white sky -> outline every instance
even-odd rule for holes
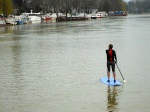
[[[127,2],[132,1],[130,0],[123,0]]]

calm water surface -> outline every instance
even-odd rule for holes
[[[149,51],[150,45],[150,15],[130,15],[126,17],[112,17],[94,20],[73,22],[62,22],[58,23],[54,22],[47,22],[24,25],[14,26],[0,27],[0,102],[0,112],[150,112],[150,81],[149,77],[150,69],[150,55]],[[106,56],[105,51],[110,43],[112,43],[117,54],[118,60],[118,65],[127,83],[126,83],[119,87],[110,87],[101,83],[99,80],[102,77],[106,76]],[[116,68],[117,79],[123,82],[122,78],[117,69]]]

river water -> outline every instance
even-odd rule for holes
[[[110,17],[101,19],[84,21],[70,22],[62,22],[58,23],[54,22],[46,22],[23,25],[0,27],[0,102],[0,112],[149,112],[150,108],[150,81],[149,77],[150,69],[150,55],[149,51],[150,45],[150,15],[129,15],[126,17]],[[124,77],[127,82],[123,84],[123,80],[117,68],[116,67],[117,79],[122,82],[122,86],[118,87],[110,87],[100,82],[99,79],[107,75],[106,62],[106,55],[105,51],[110,43],[113,44],[117,54],[118,61],[118,65]]]

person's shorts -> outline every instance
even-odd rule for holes
[[[109,73],[111,68],[112,68],[112,72],[115,72],[115,61],[107,61],[107,70]]]

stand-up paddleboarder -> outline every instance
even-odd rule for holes
[[[115,67],[115,63],[117,63],[117,58],[115,50],[111,49],[113,48],[113,45],[112,44],[109,44],[108,48],[109,47],[107,51],[106,49],[107,61],[107,74],[108,78],[107,82],[110,82],[110,66],[112,69],[114,80],[114,82],[116,82],[116,78]]]

